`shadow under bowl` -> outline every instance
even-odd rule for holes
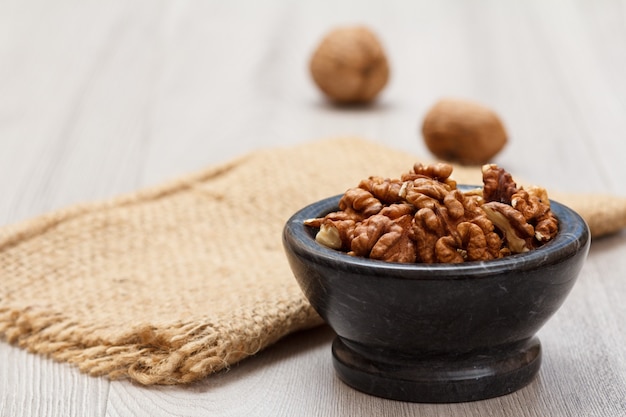
[[[510,393],[527,385],[538,372],[541,362],[541,345],[535,334],[559,308],[572,288],[586,258],[590,243],[590,232],[585,222],[574,210],[551,200],[551,209],[559,220],[559,232],[553,240],[538,249],[500,259],[459,264],[399,264],[354,257],[318,244],[315,240],[316,230],[303,224],[306,219],[321,217],[338,209],[339,195],[309,205],[293,215],[284,226],[283,242],[290,266],[305,296],[316,311],[337,334],[332,347],[333,364],[338,375],[346,384],[369,394],[392,399],[415,402],[458,402],[485,399]]]

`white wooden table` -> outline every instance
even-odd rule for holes
[[[496,109],[503,118],[512,138],[496,161],[520,177],[562,191],[596,191],[626,195],[626,2],[617,0],[556,2],[532,1],[375,1],[325,2],[120,1],[92,2],[76,1],[0,0],[0,224],[11,223],[77,202],[104,198],[133,190],[264,147],[285,145],[350,133],[430,158],[418,131],[424,112],[442,95],[475,99]],[[524,389],[507,396],[479,402],[445,405],[401,403],[364,395],[339,382],[332,369],[330,351],[331,331],[325,327],[293,335],[227,371],[192,386],[149,387],[83,375],[71,366],[30,354],[0,340],[0,416],[210,416],[353,416],[625,416],[626,409],[626,232],[595,240],[586,264],[566,304],[540,332],[545,358],[537,379]],[[385,45],[392,65],[392,79],[377,104],[370,108],[338,109],[326,104],[312,84],[306,68],[310,54],[321,35],[336,24],[365,23],[377,31]]]

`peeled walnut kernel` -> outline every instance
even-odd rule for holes
[[[433,263],[437,262],[437,257],[435,251],[435,247],[437,242],[446,232],[441,218],[430,208],[423,208],[418,210],[414,217],[412,235],[416,243],[416,249],[420,261],[424,263]]]
[[[374,33],[364,26],[337,28],[326,35],[314,52],[310,62],[310,72],[315,83],[329,99],[338,103],[365,103],[373,101],[386,84],[389,77],[389,65],[383,47]]]
[[[416,163],[411,171],[402,175],[402,181],[414,180],[421,177],[431,178],[443,182],[447,183],[451,174],[452,174],[453,169],[452,165],[444,163],[437,163],[429,165],[425,165],[421,163]],[[454,184],[447,184],[452,186]]]
[[[484,186],[483,189],[483,197],[486,202],[497,201],[501,203],[510,204],[512,196],[518,191],[517,186],[510,173],[499,167],[495,164],[487,164],[482,166],[482,173]]]
[[[353,241],[351,247],[353,254],[370,258],[392,262],[410,263],[416,261],[416,255],[413,242],[409,237],[412,215],[405,215],[393,220],[382,214],[377,214],[368,218],[355,228]]]
[[[357,226],[355,230],[355,236],[351,244],[351,249],[353,255],[360,256],[369,257],[371,251],[381,237],[391,228],[392,220],[384,215],[377,214],[368,218]]]
[[[348,189],[339,201],[339,211],[330,213],[323,218],[306,220],[305,225],[319,229],[316,240],[323,245],[346,252],[351,255],[391,262],[456,263],[471,261],[485,261],[535,249],[553,238],[558,231],[558,220],[551,211],[546,190],[538,187],[518,188],[510,174],[495,164],[483,165],[483,188],[462,192],[451,178],[452,165],[439,163],[432,165],[415,164],[411,171],[402,175],[400,179],[386,179],[379,177],[370,177],[360,182],[358,187]]]
[[[416,262],[416,254],[413,242],[410,237],[410,227],[412,219],[412,215],[406,215],[392,220],[392,226],[386,234],[381,237],[370,253],[370,258],[382,260],[390,262],[411,263]]]
[[[459,99],[441,99],[429,110],[424,119],[422,127],[422,133],[426,144],[429,149],[437,158],[447,161],[470,165],[480,165],[488,162],[503,148],[507,141],[507,134],[503,124],[497,114],[492,110],[478,103]]]
[[[534,226],[535,239],[540,242],[545,242],[552,239],[556,234],[558,230],[558,222],[550,209],[549,201],[546,190],[539,187],[531,187],[528,191],[521,189],[511,197],[511,206],[522,213],[527,222]]]
[[[466,261],[470,261],[491,259],[488,252],[487,240],[484,232],[478,225],[468,222],[460,222],[454,234],[440,238],[436,243],[435,248],[437,258],[440,262],[451,263],[458,263]]]
[[[319,231],[316,235],[315,240],[319,243],[327,247],[338,250],[342,249],[342,243],[340,235],[339,230],[331,224],[322,224]]]
[[[315,218],[305,220],[304,224],[310,227],[319,228],[315,238],[317,242],[327,247],[338,250],[349,250],[352,241],[354,237],[354,230],[357,223],[364,219],[364,216],[352,210],[351,209],[330,213],[323,218]]]
[[[482,208],[491,222],[503,233],[509,248],[514,253],[521,253],[532,249],[527,240],[532,237],[534,233],[534,228],[526,222],[522,214],[511,206],[495,201],[483,204]]]
[[[358,187],[371,193],[376,198],[382,202],[390,204],[401,201],[400,191],[403,185],[402,181],[396,179],[392,180],[387,178],[377,177],[372,176],[367,179],[360,182]]]
[[[404,203],[400,203],[396,204],[392,204],[383,208],[379,213],[388,217],[393,220],[401,217],[405,215],[409,214],[413,215],[414,211],[414,207],[410,204]]]
[[[351,209],[364,215],[369,216],[378,213],[383,208],[383,204],[370,192],[359,187],[348,189],[339,202],[339,208],[342,210]]]

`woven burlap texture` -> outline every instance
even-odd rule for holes
[[[262,150],[170,183],[100,203],[73,206],[20,224],[0,229],[0,333],[9,343],[74,364],[86,373],[114,378],[129,378],[143,384],[176,384],[193,382],[256,353],[291,332],[321,324],[321,320],[304,299],[286,262],[281,241],[282,226],[293,212],[315,200],[340,193],[372,174],[394,177],[409,170],[418,158],[359,139],[348,138],[318,141],[290,148]],[[584,214],[596,234],[608,233],[626,225],[626,200],[607,196],[601,201],[563,195],[560,199]],[[454,177],[460,182],[480,183],[480,170],[456,167]]]

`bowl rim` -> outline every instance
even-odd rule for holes
[[[572,209],[554,200],[550,200],[552,211],[559,220],[559,230],[554,239],[542,246],[524,253],[510,255],[499,259],[483,261],[471,261],[458,264],[435,263],[431,264],[419,263],[397,263],[352,256],[346,253],[326,247],[316,242],[314,238],[313,228],[304,225],[305,220],[323,216],[330,212],[338,210],[338,203],[342,194],[319,200],[304,207],[292,215],[286,223],[283,230],[283,243],[287,251],[314,263],[363,275],[393,277],[403,279],[416,279],[420,280],[437,279],[459,279],[487,277],[513,270],[530,270],[560,263],[578,254],[581,250],[588,251],[590,243],[590,231],[584,219]],[[459,189],[471,189],[477,186],[459,185]]]

